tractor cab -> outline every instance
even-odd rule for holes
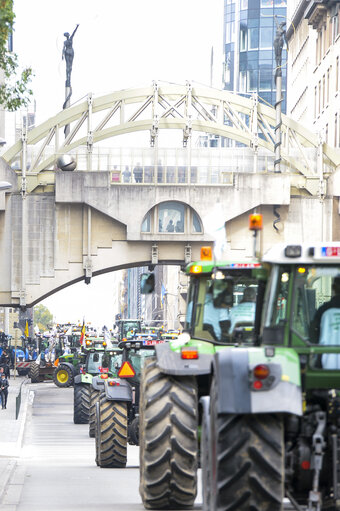
[[[241,344],[256,344],[258,330],[255,319],[257,309],[261,307],[266,281],[266,272],[259,261],[255,259],[245,262],[222,261],[217,263],[210,260],[204,260],[189,264],[186,272],[190,275],[185,330],[190,333],[192,338],[216,344],[230,345]]]
[[[323,389],[339,388],[340,382],[340,243],[318,243],[320,244],[275,246],[263,258],[263,262],[270,264],[271,268],[268,288],[264,303],[263,318],[263,324],[261,334],[261,340],[264,345],[293,347],[299,355],[301,364],[304,370],[304,381],[306,390],[314,388]]]

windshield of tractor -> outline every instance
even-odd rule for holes
[[[87,359],[87,364],[86,371],[89,373],[98,373],[100,372],[99,367],[103,366],[102,365],[102,362],[103,356],[105,352],[103,351],[97,351],[95,352],[90,352]]]
[[[283,328],[288,321],[291,326],[294,346],[302,346],[312,344],[322,346],[340,346],[340,267],[331,265],[296,265],[284,267],[275,267],[271,276],[272,285],[268,285],[268,292],[266,298],[265,326],[272,328]],[[332,353],[327,353],[314,357],[314,366],[326,369],[340,369],[340,354]],[[269,343],[270,335],[265,342]]]
[[[118,377],[118,372],[122,364],[122,352],[117,352],[113,354],[111,353],[110,352],[109,369],[109,373],[111,373],[114,377]]]
[[[203,275],[199,277],[192,277],[188,294],[188,302],[186,318],[186,329],[190,331],[195,338],[222,343],[246,342],[250,344],[254,342],[254,326],[258,285],[258,279],[251,269],[247,270],[228,270],[218,271],[215,278],[211,275]]]
[[[141,322],[139,321],[127,321],[122,323],[121,328],[121,334],[122,338],[132,338],[135,332],[140,332],[141,330]]]

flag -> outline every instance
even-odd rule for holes
[[[167,293],[167,291],[164,285],[162,283],[161,288],[161,308],[163,308],[164,300],[165,300],[165,296]]]
[[[24,333],[26,338],[30,337],[29,336],[28,322],[26,319],[26,323]]]
[[[80,342],[81,344],[84,341],[85,337],[85,322],[83,318],[83,323],[81,331]]]

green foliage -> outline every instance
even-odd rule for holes
[[[53,316],[52,314],[47,307],[41,304],[34,306],[34,315],[33,313],[34,321],[34,326],[38,326],[40,332],[44,332],[44,331],[49,329],[53,322]]]
[[[8,36],[13,30],[15,15],[13,11],[13,0],[0,0],[0,68],[3,72],[4,78],[0,84],[0,103],[6,110],[13,111],[28,105],[30,97],[33,94],[28,85],[33,75],[32,68],[25,68],[18,77],[17,75],[18,63],[18,56],[8,50]]]

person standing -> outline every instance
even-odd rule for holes
[[[1,373],[0,388],[0,392],[2,405],[2,409],[6,409],[8,393],[8,390],[9,384],[7,379],[5,373]]]
[[[135,178],[135,182],[138,183],[142,183],[143,172],[143,168],[141,167],[139,162],[137,162],[137,164],[135,168],[133,169],[133,173]]]

